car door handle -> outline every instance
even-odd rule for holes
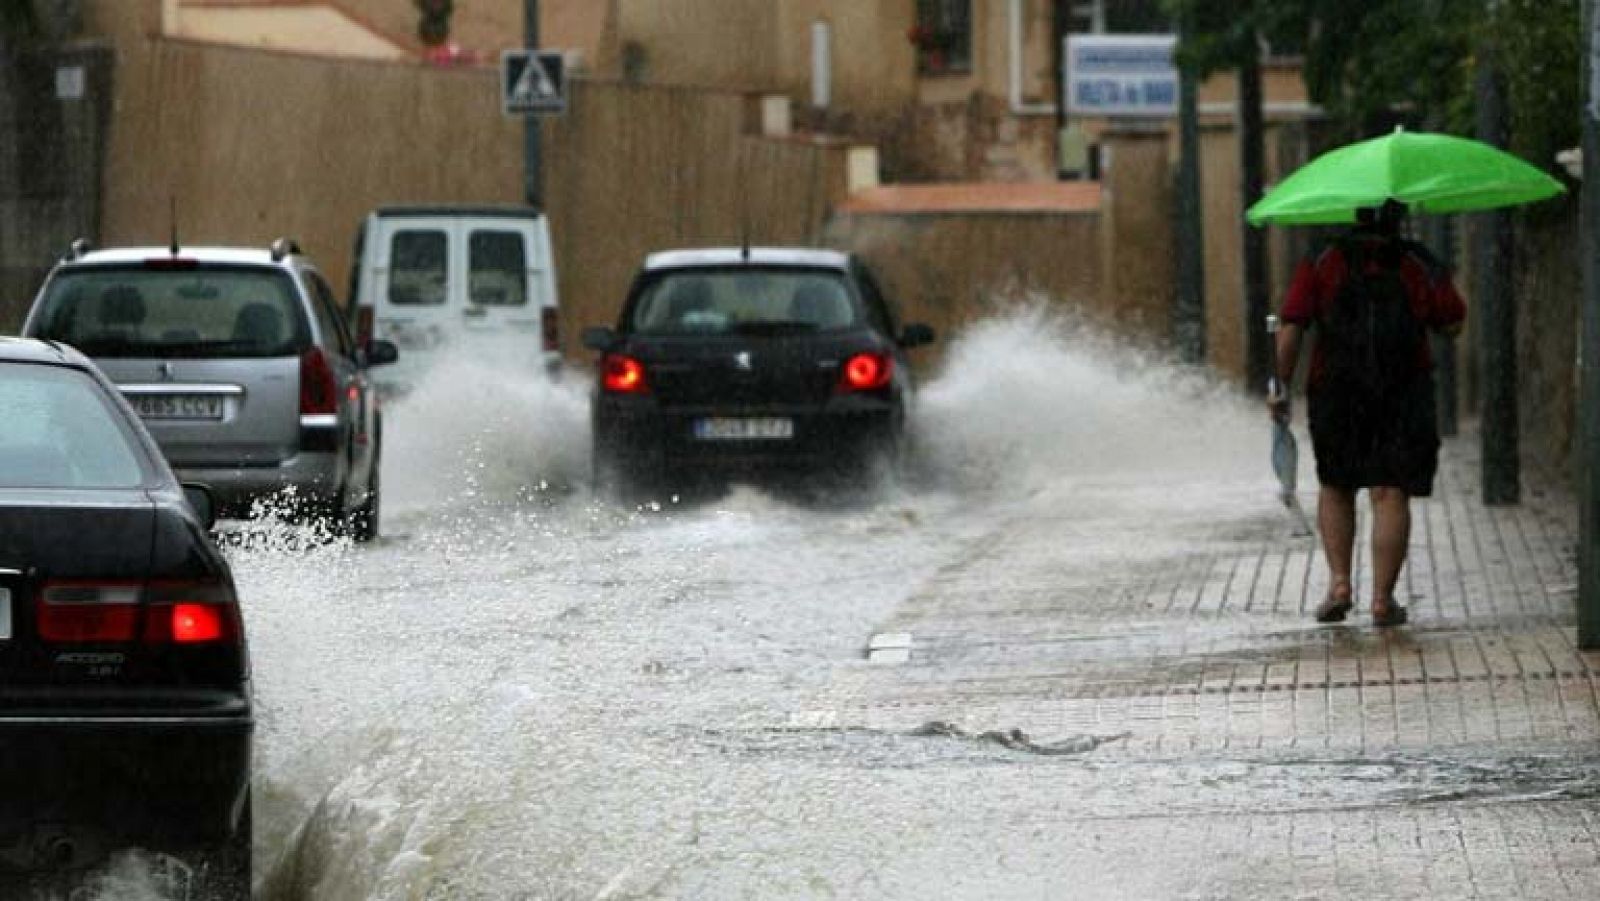
[[[468,306],[462,310],[464,316],[469,317],[480,318],[487,315],[487,309],[481,306]]]

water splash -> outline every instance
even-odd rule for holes
[[[924,386],[914,421],[916,447],[937,479],[969,488],[1037,490],[1061,481],[1120,476],[1165,483],[1228,480],[1260,474],[1264,465],[1265,417],[1235,390],[1212,375],[1138,348],[1042,303],[1031,303],[973,325],[953,339],[940,373]]]
[[[539,369],[503,367],[476,361],[451,361],[435,366],[415,390],[385,407],[384,474],[387,509],[403,512],[513,498],[544,490],[569,488],[587,477],[589,442],[587,377],[569,372],[554,377]]]

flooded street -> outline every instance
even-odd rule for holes
[[[306,548],[302,529],[255,523],[232,554],[252,642],[259,719],[255,784],[257,896],[269,899],[1240,897],[1284,890],[1346,848],[1400,824],[1420,850],[1443,836],[1551,828],[1546,805],[1575,800],[1592,823],[1600,758],[1521,752],[1517,771],[1469,743],[1456,753],[1337,741],[1274,743],[1262,710],[1241,740],[1230,701],[1219,744],[1207,738],[1207,678],[1326,651],[1297,610],[1262,610],[1229,554],[1288,554],[1275,583],[1317,585],[1308,542],[1274,500],[1262,416],[1251,402],[1031,311],[979,324],[954,345],[945,369],[925,381],[917,414],[917,462],[901,482],[825,503],[752,488],[635,510],[598,503],[588,489],[585,379],[515,381],[484,372],[451,372],[389,410],[385,539],[369,548],[338,542]],[[164,898],[144,860],[115,864],[102,897]],[[1477,801],[1522,802],[1492,820]],[[1370,895],[1405,898],[1404,880]]]
[[[242,594],[249,599],[260,717],[257,824],[268,898],[762,896],[947,893],[953,860],[995,859],[1030,843],[1005,836],[1006,812],[1026,799],[1032,779],[1007,748],[943,737],[794,729],[795,715],[842,670],[867,667],[863,651],[876,626],[950,562],[1038,506],[1078,508],[1085,519],[1114,514],[1103,486],[1175,485],[1217,461],[1206,442],[1229,443],[1229,428],[1196,429],[1201,456],[1175,454],[1168,443],[1204,414],[1242,415],[1228,399],[1163,397],[1160,386],[1120,375],[1091,347],[1071,348],[1039,314],[1025,314],[978,330],[922,395],[919,436],[922,471],[870,498],[814,505],[739,486],[724,497],[634,512],[597,504],[586,491],[585,383],[507,385],[471,372],[440,382],[390,411],[390,538],[371,550],[336,545],[296,554],[256,548],[235,556]],[[1170,500],[1197,509],[1241,486],[1218,482]],[[1024,885],[1050,871],[1042,858],[1012,874]],[[1260,473],[1223,466],[1215,475],[1259,483]],[[1139,548],[1103,548],[1126,558]]]

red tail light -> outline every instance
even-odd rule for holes
[[[559,321],[557,309],[547,307],[542,310],[541,326],[542,336],[542,346],[545,351],[554,352],[560,349],[559,333]]]
[[[242,632],[237,603],[233,593],[226,585],[212,582],[175,582],[153,582],[149,588],[149,606],[145,623],[144,640],[151,644],[199,644],[237,641]]]
[[[607,354],[601,360],[602,384],[604,390],[611,393],[648,393],[644,367],[639,361],[629,356],[618,354]]]
[[[872,352],[866,352],[853,355],[843,366],[840,385],[841,391],[864,391],[880,389],[889,384],[893,373],[893,358],[887,354]]]
[[[363,306],[358,308],[357,319],[357,346],[366,347],[374,337],[374,307],[368,306]]]
[[[314,346],[302,353],[300,369],[300,411],[302,415],[324,415],[337,413],[338,394],[333,369],[320,348]]]
[[[131,641],[135,638],[143,586],[137,583],[70,581],[46,583],[39,594],[36,609],[37,626],[40,638],[48,642],[74,643],[121,642]]]
[[[122,582],[64,581],[44,584],[35,607],[39,638],[52,643],[130,642],[140,637],[141,613],[143,621],[143,641],[149,644],[191,644],[236,642],[243,633],[235,596],[228,585],[210,582],[154,582],[150,584]]]

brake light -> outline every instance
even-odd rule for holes
[[[215,641],[223,636],[223,621],[220,611],[212,606],[197,604],[179,604],[171,608],[171,631],[173,641],[177,643],[189,643]]]
[[[558,351],[560,346],[559,335],[559,322],[557,310],[553,308],[545,307],[542,312],[541,326],[542,338],[542,346],[545,351],[552,352]]]
[[[37,628],[40,638],[48,642],[75,643],[110,642],[125,642],[135,639],[143,587],[138,583],[70,581],[45,584],[39,594],[36,609]]]
[[[337,390],[334,373],[325,355],[319,347],[314,346],[302,353],[300,369],[300,411],[302,415],[324,415],[337,413]]]
[[[843,366],[840,387],[844,391],[865,391],[878,389],[888,385],[891,380],[893,371],[893,359],[889,355],[875,352],[863,352],[850,357]]]
[[[80,581],[47,582],[39,592],[36,613],[38,634],[43,641],[57,643],[131,642],[140,636],[140,619],[143,612],[143,641],[149,644],[199,644],[237,641],[243,630],[234,593],[226,584],[182,581],[142,583]]]
[[[174,257],[158,257],[145,259],[142,265],[144,269],[155,271],[186,271],[198,269],[199,265],[198,260],[191,258]]]
[[[639,361],[629,356],[618,354],[607,354],[601,360],[602,384],[605,391],[613,393],[648,393],[644,367]]]
[[[236,641],[242,632],[236,600],[229,586],[212,582],[177,582],[152,582],[149,592],[149,608],[143,640],[151,644],[200,644]]]
[[[357,340],[358,346],[365,347],[374,339],[374,307],[368,306],[360,306],[357,313]]]

